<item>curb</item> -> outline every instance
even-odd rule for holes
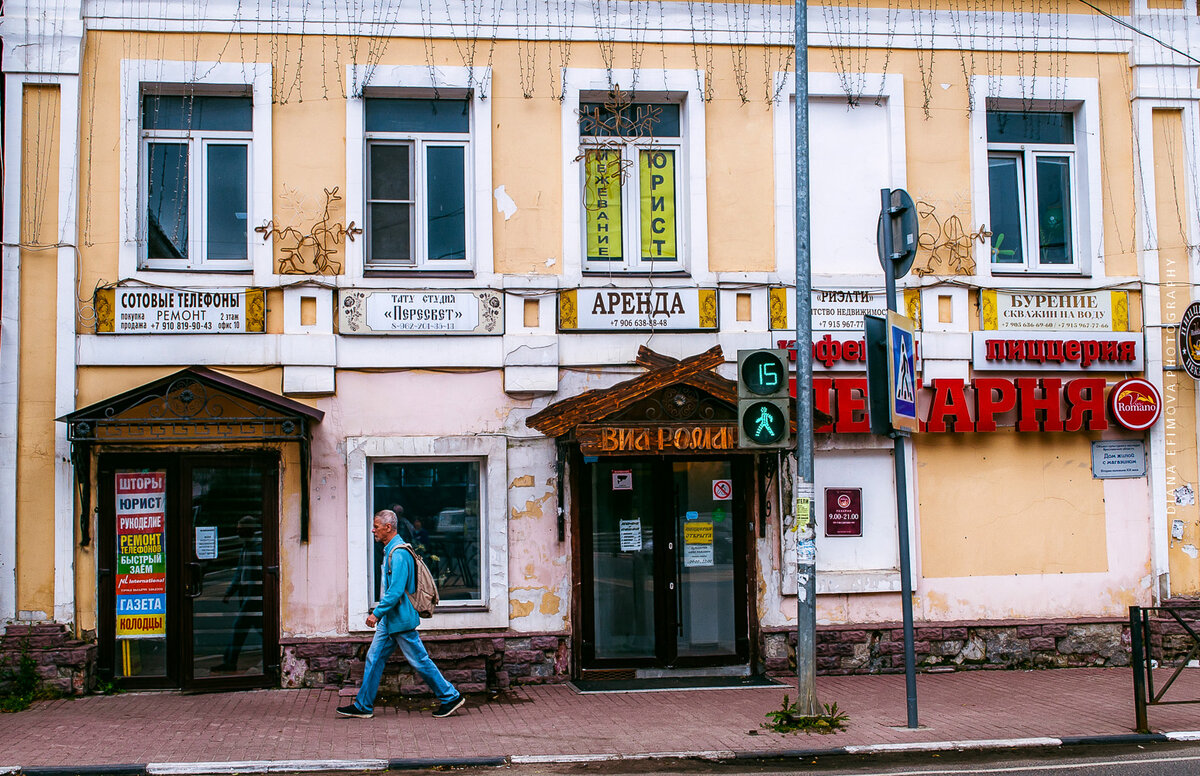
[[[503,767],[509,765],[572,765],[607,762],[635,762],[680,760],[735,761],[760,761],[960,751],[981,751],[1111,745],[1127,745],[1200,741],[1200,731],[1177,731],[1164,733],[965,740],[840,746],[821,749],[765,750],[711,750],[622,754],[616,753],[429,758],[191,762],[39,767],[0,766],[0,776],[228,776],[232,774],[311,773],[351,771],[404,771],[461,768]]]

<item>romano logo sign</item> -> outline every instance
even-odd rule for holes
[[[1112,416],[1121,426],[1134,431],[1142,431],[1149,428],[1158,420],[1162,410],[1161,394],[1153,384],[1143,378],[1131,378],[1120,382],[1110,390],[1109,403]]]

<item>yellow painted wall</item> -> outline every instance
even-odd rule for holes
[[[1186,224],[1194,203],[1188,203],[1186,195],[1186,163],[1182,114],[1177,110],[1154,110],[1153,121],[1156,223],[1162,320],[1177,323],[1191,300]],[[1183,522],[1182,540],[1169,539],[1168,560],[1172,595],[1200,593],[1200,562],[1194,556],[1200,543],[1200,514],[1196,505],[1176,504],[1175,490],[1185,485],[1197,489],[1196,408],[1196,383],[1184,372],[1163,372],[1164,429],[1168,531],[1175,520]],[[1163,338],[1164,359],[1168,364],[1176,361],[1175,330],[1164,328],[1159,335]]]
[[[915,437],[919,511],[920,562],[922,576],[929,578],[1029,574],[1101,572],[1108,570],[1103,481],[1092,479],[1090,437],[1080,434],[1049,433],[1021,434],[1004,429],[987,435],[929,434]]]
[[[58,86],[25,86],[23,96],[20,235],[22,247],[20,254],[20,357],[17,482],[17,610],[54,613],[55,527],[54,479],[55,467],[55,378],[57,249],[34,249],[58,244],[60,97]]]

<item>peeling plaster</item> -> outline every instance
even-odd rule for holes
[[[547,590],[543,597],[539,612],[545,615],[553,615],[558,614],[561,608],[562,600],[559,596]]]
[[[1196,559],[1200,554],[1195,545],[1189,544],[1185,544],[1181,546],[1181,550],[1192,559]]]
[[[525,602],[514,599],[510,599],[510,619],[517,619],[525,617],[532,613],[535,606],[533,602]]]
[[[518,510],[515,506],[510,510],[511,514],[509,519],[514,520],[525,518],[539,518],[545,515],[543,508],[547,501],[553,497],[553,493],[547,493],[538,499],[525,501],[525,510]]]
[[[498,210],[504,215],[505,221],[510,220],[513,215],[517,212],[517,206],[515,202],[505,190],[505,185],[500,185],[495,189],[494,194]]]
[[[510,486],[511,488],[530,487],[534,487],[534,477],[531,475],[524,475],[513,480]]]

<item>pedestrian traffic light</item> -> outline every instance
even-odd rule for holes
[[[778,349],[759,349],[738,351],[738,417],[739,447],[776,449],[791,447],[789,377],[786,351]]]

